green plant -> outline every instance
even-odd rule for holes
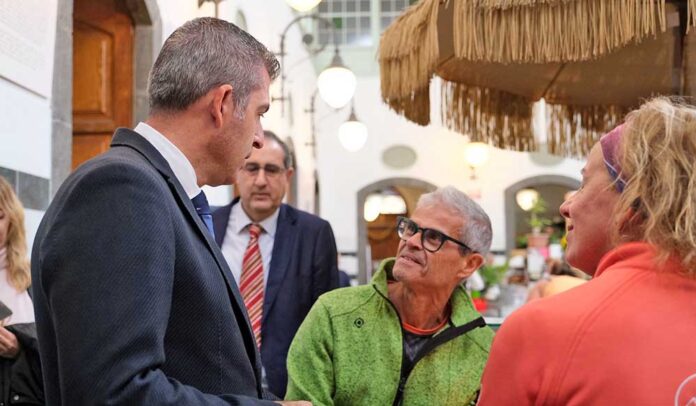
[[[479,268],[479,273],[482,278],[486,284],[487,287],[497,284],[501,282],[508,268],[508,262],[497,266],[489,265],[485,265]]]
[[[534,202],[534,204],[529,211],[530,213],[530,217],[528,221],[529,226],[531,227],[534,234],[538,234],[544,226],[548,226],[552,224],[551,220],[547,218],[542,216],[547,210],[547,203],[542,197],[538,197]]]
[[[519,234],[515,239],[515,248],[527,248],[528,244],[528,239],[527,235],[523,234]]]

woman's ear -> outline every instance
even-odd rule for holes
[[[640,200],[636,199],[631,205],[624,215],[620,217],[618,224],[619,230],[620,233],[629,232],[632,230],[634,230],[642,225],[646,218],[645,214],[643,210],[641,210]]]

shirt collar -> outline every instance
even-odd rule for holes
[[[241,201],[237,202],[239,203],[233,205],[232,210],[233,231],[240,235],[244,231],[249,224],[254,223],[248,216],[243,209]],[[277,222],[279,215],[279,207],[270,216],[258,223],[271,238],[274,238],[277,227]]]
[[[175,176],[184,189],[188,197],[191,199],[200,193],[201,189],[198,185],[195,171],[189,160],[186,157],[174,144],[158,131],[144,122],[140,122],[134,130],[152,144],[168,163]]]

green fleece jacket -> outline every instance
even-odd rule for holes
[[[399,383],[403,351],[401,322],[395,308],[388,299],[387,280],[394,262],[394,258],[383,261],[369,285],[334,290],[323,295],[316,302],[295,336],[287,360],[289,379],[286,400],[310,400],[315,405],[392,405]],[[475,400],[493,336],[493,331],[487,327],[476,329],[443,344],[432,351],[416,364],[406,383],[403,399],[403,405],[465,405]],[[453,325],[459,326],[479,317],[464,289],[457,286],[450,300],[452,311],[450,320]]]

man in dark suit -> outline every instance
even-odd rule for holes
[[[235,186],[239,193],[239,198],[215,211],[213,215],[216,239],[240,287],[261,352],[262,362],[270,391],[280,397],[284,397],[287,381],[286,356],[295,333],[316,300],[321,294],[338,286],[338,278],[336,244],[331,227],[325,220],[282,203],[293,171],[291,159],[287,146],[271,132],[266,131],[264,147],[254,151],[237,173]]]
[[[273,404],[262,399],[259,355],[239,291],[213,237],[211,214],[200,186],[231,183],[231,172],[240,166],[253,147],[264,144],[260,116],[269,109],[268,86],[279,70],[275,57],[255,39],[232,24],[213,18],[202,18],[188,22],[173,33],[164,44],[152,70],[149,83],[150,117],[133,130],[117,129],[108,152],[82,165],[62,185],[41,222],[32,251],[33,293],[47,405],[171,405]]]

